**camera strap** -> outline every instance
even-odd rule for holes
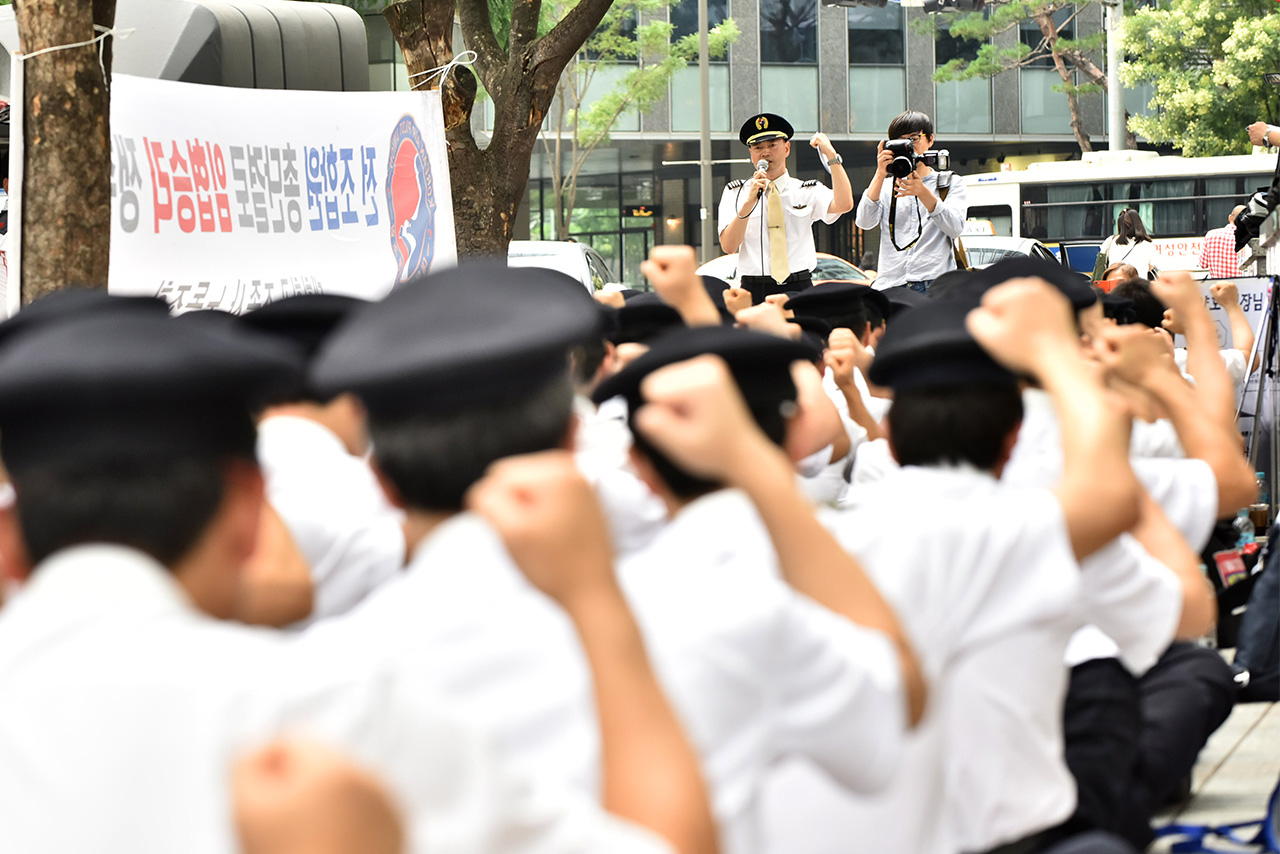
[[[898,202],[896,192],[892,199],[889,213],[888,226],[892,245],[898,252],[903,252],[913,247],[923,234],[923,218],[920,214],[920,206],[919,199],[915,198],[917,221],[918,226],[916,236],[904,247],[898,246],[896,242],[896,213]]]

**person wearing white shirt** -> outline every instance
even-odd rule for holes
[[[671,509],[673,520],[652,545],[620,564],[619,575],[655,656],[656,666],[703,760],[727,852],[759,852],[759,795],[775,763],[788,756],[807,756],[850,791],[876,791],[892,776],[905,728],[919,717],[925,689],[893,615],[849,557],[843,554],[805,506],[785,466],[775,466],[793,421],[781,413],[798,395],[792,372],[811,355],[805,345],[749,331],[714,326],[656,340],[650,352],[599,387],[598,396],[625,395],[632,414],[638,468]],[[768,438],[750,469],[707,481],[665,456],[642,429],[647,397],[642,391],[671,366],[680,374],[697,357],[723,359],[735,387],[697,388],[708,396],[702,406],[741,409],[740,393],[755,420],[724,433]],[[767,501],[757,509],[760,492],[769,491],[774,502],[790,498],[793,512],[806,515],[780,534]],[[828,553],[795,550],[787,538],[799,535],[827,542]],[[747,485],[753,475],[761,481],[743,489],[725,488],[729,483]]]
[[[684,743],[669,709],[657,702],[658,686],[639,648],[639,632],[612,577],[611,552],[602,527],[604,570],[591,597],[551,595],[531,579],[512,541],[490,515],[466,511],[485,473],[505,468],[509,456],[560,453],[569,467],[573,416],[568,350],[600,330],[595,303],[564,274],[542,269],[511,270],[497,262],[467,264],[433,275],[419,287],[405,287],[358,313],[333,334],[311,367],[310,380],[321,395],[355,392],[367,408],[374,465],[389,496],[405,510],[410,554],[409,567],[344,616],[315,624],[299,640],[312,654],[328,660],[386,662],[400,677],[443,694],[498,743],[504,758],[515,770],[553,785],[568,785],[616,810],[632,794],[654,795],[639,779],[667,788],[665,803],[677,816],[666,815],[684,840],[693,835],[704,798],[690,751],[687,778],[665,767],[661,757]],[[600,512],[592,497],[576,524],[583,543],[597,545],[593,520]],[[648,699],[625,707],[603,701],[618,682]],[[515,501],[526,517],[539,508],[532,494],[520,493]],[[544,549],[540,556],[562,564],[570,558]]]
[[[1079,621],[1080,572],[1078,562],[1134,524],[1137,487],[1125,453],[1126,422],[1107,406],[1102,387],[1080,355],[1067,299],[1042,281],[1019,279],[989,291],[976,311],[966,302],[940,302],[914,309],[890,325],[871,369],[871,381],[894,388],[895,402],[889,414],[889,442],[903,467],[850,496],[850,508],[828,519],[841,544],[857,556],[901,618],[924,667],[933,700],[909,742],[901,769],[885,793],[870,797],[844,797],[806,766],[785,768],[771,794],[772,850],[815,852],[896,850],[961,854],[998,850],[1006,844],[1044,851],[1070,834],[1064,825],[1075,807],[1074,781],[1062,760],[1062,698],[1066,687],[1065,648]],[[1022,409],[1014,377],[985,354],[977,341],[1011,370],[1040,377],[1062,412],[1067,476],[1054,491],[1004,487],[996,480],[1017,432]],[[834,813],[839,818],[819,830],[813,816]]]
[[[770,295],[798,291],[810,285],[817,262],[812,226],[817,220],[830,224],[854,207],[852,189],[841,159],[825,134],[817,132],[809,141],[830,166],[833,187],[829,188],[817,181],[803,181],[788,174],[786,162],[791,150],[792,126],[782,116],[763,112],[744,121],[739,136],[757,170],[751,178],[728,182],[717,209],[720,246],[725,253],[738,253],[739,286],[751,292],[753,303],[758,304]]]
[[[956,268],[955,241],[961,236],[968,208],[966,183],[961,176],[935,170],[923,158],[935,142],[932,120],[919,111],[905,111],[889,124],[888,139],[910,139],[917,160],[913,171],[892,181],[888,190],[890,197],[884,198],[886,180],[895,157],[882,140],[878,145],[875,175],[858,202],[855,223],[862,229],[880,228],[880,248],[877,276],[872,286],[879,290],[904,285],[925,294],[930,283],[945,272]],[[939,181],[944,174],[950,184],[940,186]]]
[[[296,352],[231,325],[182,325],[145,307],[114,307],[90,314],[42,315],[0,349],[0,450],[18,496],[17,511],[0,515],[0,543],[7,565],[35,564],[28,581],[0,616],[0,845],[12,851],[230,854],[239,849],[233,813],[231,767],[245,752],[284,735],[299,735],[336,748],[383,778],[406,815],[413,852],[547,852],[667,849],[654,835],[606,816],[589,799],[512,779],[481,738],[446,712],[439,701],[367,660],[352,668],[306,655],[288,636],[226,622],[237,609],[240,565],[253,547],[263,493],[248,405],[267,391],[296,383],[302,368]]]

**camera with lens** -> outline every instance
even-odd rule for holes
[[[949,154],[948,150],[930,151],[919,154],[915,153],[913,139],[893,139],[885,142],[884,150],[892,153],[894,158],[887,168],[888,173],[896,178],[904,178],[913,172],[920,162],[935,170],[944,171],[949,168]]]

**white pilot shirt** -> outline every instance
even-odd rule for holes
[[[768,802],[769,850],[793,854],[903,851],[915,854],[959,854],[986,850],[1063,822],[1075,809],[1075,783],[1062,759],[1062,706],[1068,676],[1062,659],[1070,635],[1078,624],[1079,569],[1073,556],[1060,504],[1049,491],[1008,488],[973,468],[942,469],[908,466],[891,472],[884,480],[849,494],[853,509],[823,516],[845,548],[855,555],[898,615],[920,661],[930,693],[924,719],[909,735],[905,754],[889,787],[879,795],[851,797],[839,792],[808,765],[789,765],[771,783]]]
[[[812,228],[813,223],[821,221],[831,225],[840,217],[828,212],[835,192],[820,181],[801,181],[784,172],[775,183],[779,188],[785,214],[789,271],[793,273],[816,269],[817,259]],[[738,275],[771,275],[770,264],[771,254],[768,230],[767,195],[760,198],[747,218],[746,228],[738,257]],[[745,201],[743,194],[750,191],[747,180],[730,181],[723,192],[718,211],[718,233],[722,233],[734,221]]]
[[[239,850],[231,808],[230,768],[235,758],[274,737],[297,736],[330,744],[383,777],[404,812],[414,854],[528,852],[669,851],[650,834],[612,819],[583,797],[522,782],[497,763],[485,740],[442,709],[441,703],[365,659],[356,670],[302,654],[293,636],[215,620],[195,610],[169,571],[141,552],[115,545],[93,544],[64,549],[41,563],[24,589],[0,613],[0,837],[0,849],[27,854],[174,854],[233,854]]]
[[[414,550],[408,567],[345,615],[317,623],[299,637],[315,656],[328,660],[384,662],[398,675],[448,698],[479,729],[495,739],[503,758],[519,773],[598,796],[600,745],[588,662],[571,621],[559,606],[530,584],[511,559],[499,534],[482,517],[462,512],[439,524]]]
[[[894,226],[894,235],[890,235],[889,222],[890,202],[895,199],[891,176],[884,181],[879,199],[873,201],[864,191],[856,207],[855,223],[861,229],[881,228],[877,275],[871,286],[879,290],[918,281],[930,281],[955,268],[953,240],[962,234],[968,207],[967,192],[964,177],[953,174],[946,201],[939,200],[932,212],[927,211],[923,203],[912,197],[898,198]],[[935,169],[922,179],[924,186],[937,196],[938,173]],[[894,245],[905,247],[900,251]]]
[[[781,578],[773,545],[751,502],[737,490],[722,490],[699,498],[682,509],[648,549],[619,564],[618,576],[644,634],[659,677],[702,761],[726,854],[758,852],[758,794],[773,763],[792,754],[811,758],[844,790],[867,792],[882,788],[897,765],[907,719],[897,655],[887,638],[833,613],[791,589]]]
[[[314,587],[314,604],[311,616],[299,626],[345,612],[404,567],[406,546],[401,525],[403,514],[389,504],[366,460],[349,454],[337,435],[315,420],[293,416],[272,416],[259,423],[257,453],[263,471],[268,501],[280,515],[309,566]]]

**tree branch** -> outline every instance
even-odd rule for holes
[[[602,20],[614,0],[581,0],[551,31],[537,41],[530,65],[535,75],[557,79],[571,58],[580,48]]]
[[[515,0],[512,11],[511,33],[509,43],[510,52],[514,56],[520,54],[524,47],[534,42],[538,37],[538,25],[541,12],[541,0]]]
[[[486,89],[491,92],[499,88],[502,71],[509,59],[507,52],[503,50],[494,33],[487,0],[457,0],[458,15],[464,39],[468,48],[475,51],[477,55],[475,67]]]

